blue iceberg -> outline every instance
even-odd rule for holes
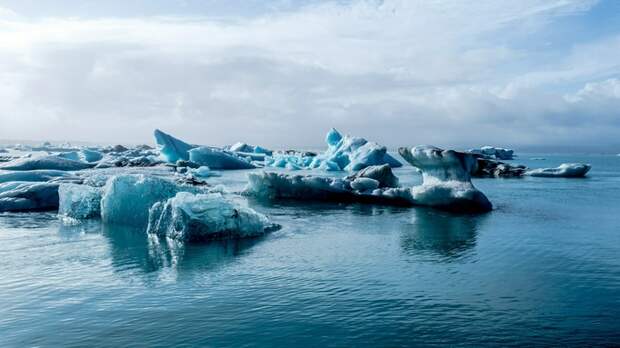
[[[35,211],[54,210],[58,208],[59,201],[58,194],[58,183],[24,182],[7,182],[0,185],[0,212],[11,211]]]
[[[175,163],[179,160],[189,160],[189,155],[188,151],[197,146],[188,144],[174,137],[163,132],[158,129],[157,128],[154,132],[155,139],[160,148],[161,153],[168,163]]]
[[[386,164],[394,168],[403,166],[400,162],[387,153],[387,148],[374,142],[370,142],[363,138],[343,135],[333,128],[327,134],[325,140],[328,146],[327,150],[323,153],[313,156],[304,156],[300,154],[295,155],[276,153],[270,158],[265,159],[265,166],[286,168],[291,169],[312,168],[316,168],[328,171],[349,171],[354,172],[370,166]]]
[[[175,196],[179,191],[186,190],[192,191],[192,187],[181,186],[169,180],[153,176],[139,175],[118,175],[110,178],[103,189],[101,204],[101,214],[102,220],[106,223],[134,226],[146,226],[148,221],[148,211],[156,202],[163,201]]]
[[[225,169],[252,169],[257,167],[251,163],[251,162],[231,152],[212,147],[202,146],[189,150],[189,160],[201,166],[208,166],[209,168],[218,170]]]
[[[181,192],[164,202],[155,203],[150,210],[147,232],[183,241],[198,241],[219,239],[255,237],[278,228],[279,226],[270,222],[267,217],[249,208],[241,206],[226,198],[220,193],[196,194]]]

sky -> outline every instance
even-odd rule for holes
[[[152,129],[158,128],[195,144],[222,145],[241,141],[276,148],[313,147],[323,144],[325,134],[331,127],[393,147],[429,144],[446,147],[492,145],[519,148],[591,148],[620,152],[620,1],[572,0],[470,1],[424,0],[305,1],[265,0],[105,0],[0,0],[0,139],[17,139],[114,143],[153,143]]]

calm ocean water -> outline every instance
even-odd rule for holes
[[[268,203],[250,200],[248,205],[273,217],[283,228],[262,238],[185,246],[147,237],[143,231],[105,227],[96,220],[73,226],[63,225],[53,213],[0,214],[0,347],[153,347],[157,346],[218,347],[331,347],[352,346],[387,347],[420,345],[463,346],[601,346],[620,345],[620,157],[607,155],[536,155],[523,155],[516,162],[535,167],[550,167],[565,162],[589,162],[594,168],[586,179],[479,179],[474,182],[493,202],[496,210],[483,216],[454,215],[424,208],[400,208],[364,205]],[[209,181],[238,189],[244,186],[245,173],[237,171]],[[404,185],[421,181],[411,167],[395,170]],[[529,160],[541,156],[547,160]]]

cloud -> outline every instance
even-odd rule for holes
[[[290,11],[272,11],[253,17],[215,19],[204,17],[66,18],[31,19],[20,17],[0,18],[0,138],[63,139],[115,142],[150,142],[152,129],[159,127],[196,143],[223,144],[239,140],[281,147],[321,145],[324,132],[332,126],[391,145],[433,143],[445,146],[488,143],[510,146],[598,142],[604,145],[613,142],[619,129],[616,104],[585,95],[587,89],[620,74],[620,66],[615,58],[620,50],[620,33],[574,44],[565,49],[542,51],[526,44],[542,33],[553,31],[555,22],[565,17],[582,15],[597,3],[590,1],[543,1],[528,0],[511,3],[446,1],[394,1],[315,4]]]

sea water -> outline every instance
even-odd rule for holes
[[[425,208],[407,208],[357,204],[247,201],[249,205],[282,225],[282,229],[257,239],[185,244],[148,237],[143,230],[104,226],[98,220],[66,225],[53,213],[0,213],[0,347],[156,347],[265,347],[405,346],[420,345],[463,346],[547,345],[560,346],[620,345],[620,157],[607,155],[523,155],[515,161],[533,167],[552,167],[564,162],[588,162],[594,167],[585,179],[535,178],[505,179],[474,179],[474,183],[494,204],[493,212],[482,215],[456,215]],[[244,188],[246,171],[228,171],[208,182],[224,184],[234,191]],[[409,166],[394,170],[404,185],[418,184],[422,178]]]

